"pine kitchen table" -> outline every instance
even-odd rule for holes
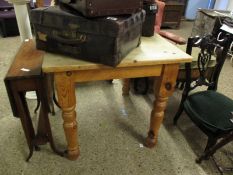
[[[45,53],[42,68],[43,72],[49,74],[54,74],[55,86],[57,91],[58,101],[61,107],[64,123],[63,125],[67,143],[68,154],[67,157],[71,160],[77,159],[79,155],[78,134],[76,115],[76,108],[75,83],[91,81],[117,79],[123,79],[123,94],[127,94],[129,90],[129,78],[152,76],[153,77],[157,77],[156,89],[155,96],[156,96],[151,115],[150,125],[148,135],[146,140],[146,144],[148,147],[152,147],[156,145],[159,129],[164,117],[164,112],[168,98],[173,93],[179,69],[179,63],[192,62],[192,57],[188,55],[174,45],[158,35],[147,38],[142,36],[141,45],[129,53],[117,67],[111,67],[99,64],[92,63],[80,60],[71,57],[49,53]]]

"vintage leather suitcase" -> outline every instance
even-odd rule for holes
[[[143,8],[146,12],[146,15],[145,20],[143,24],[142,32],[142,36],[150,37],[154,35],[154,28],[156,16],[157,10],[157,5],[155,1],[150,1],[146,0],[148,1],[144,1]]]
[[[55,53],[59,53],[72,56],[76,58],[112,66],[116,66],[131,50],[139,46],[143,20],[145,17],[145,11],[141,11],[135,14],[131,15],[115,17],[109,17],[90,19],[75,15],[62,10],[58,7],[54,6],[54,7],[32,9],[31,16],[31,21],[34,25],[36,37],[36,44],[37,48],[43,50]]]
[[[132,14],[134,13],[142,10],[143,3],[142,0],[59,0],[59,2],[60,6],[65,7],[70,7],[82,13],[84,16],[89,17],[95,17],[104,16],[115,15]]]

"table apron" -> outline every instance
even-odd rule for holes
[[[67,74],[71,73],[73,78],[73,81],[76,82],[80,82],[93,81],[100,80],[119,79],[128,78],[143,77],[156,76],[160,76],[161,74],[163,65],[157,65],[153,66],[135,67],[128,67],[109,69],[101,69],[83,70],[67,72]]]

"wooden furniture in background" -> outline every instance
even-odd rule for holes
[[[49,142],[51,147],[54,152],[60,155],[64,155],[56,149],[53,141],[52,134],[48,117],[48,113],[49,109],[47,101],[46,93],[44,85],[44,78],[42,74],[42,65],[44,52],[36,50],[33,40],[23,43],[13,61],[4,80],[12,110],[14,116],[20,118],[21,122],[27,142],[30,152],[26,160],[28,161],[31,157],[33,153],[34,148],[38,151],[38,146],[45,144]],[[38,124],[37,133],[35,133],[32,122],[25,96],[25,93],[29,91],[37,91],[37,98],[41,101],[41,105]]]
[[[18,27],[17,24],[16,17],[13,5],[4,0],[0,0],[0,32],[1,30],[2,37],[13,36],[18,35],[19,33]]]
[[[127,84],[129,78],[153,76],[157,78],[157,90],[155,94],[156,98],[151,115],[150,127],[146,141],[147,147],[152,147],[156,145],[159,129],[163,120],[165,110],[168,97],[172,95],[175,85],[180,62],[192,62],[192,57],[188,55],[158,35],[153,36],[155,37],[143,38],[140,46],[129,53],[117,67],[111,67],[99,64],[92,63],[65,56],[55,54],[47,53],[44,56],[44,61],[42,67],[44,73],[52,73],[54,74],[59,104],[61,106],[64,123],[63,125],[68,146],[68,157],[71,161],[77,159],[79,155],[78,134],[75,107],[76,109],[75,84],[77,82],[81,82],[101,80],[120,79],[125,79],[123,90],[124,90],[123,94],[128,94],[129,88]]]
[[[222,26],[224,19],[228,17],[231,18],[232,18],[232,14],[231,16],[230,11],[220,10],[203,9],[199,9],[197,12],[197,15],[195,20],[194,23],[191,36],[203,36],[209,34],[211,34],[220,39],[222,39],[222,32],[220,29]],[[228,54],[230,55],[231,59],[231,63],[233,66],[232,44],[231,47],[229,50]]]
[[[181,17],[182,17],[185,5],[184,3],[176,1],[165,1],[166,5],[165,6],[163,19],[162,26],[165,27],[165,26],[167,27],[171,27],[178,28],[180,25]]]
[[[158,7],[158,11],[156,15],[156,19],[154,29],[154,31],[162,36],[167,39],[168,39],[177,44],[184,45],[182,44],[186,44],[186,40],[183,38],[177,35],[176,35],[173,33],[167,31],[161,30],[162,21],[164,17],[165,2],[164,2],[157,0],[156,1]]]
[[[35,2],[37,8],[40,7],[45,7],[54,6],[55,4],[55,0],[36,0],[36,4]]]

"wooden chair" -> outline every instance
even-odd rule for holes
[[[220,93],[216,92],[218,81],[219,75],[221,71],[222,67],[227,56],[227,53],[233,39],[232,35],[226,35],[222,41],[219,41],[215,38],[209,35],[202,38],[196,37],[190,37],[188,40],[187,48],[186,52],[191,55],[193,47],[200,47],[201,50],[198,56],[198,64],[199,76],[194,80],[191,76],[191,63],[185,63],[186,76],[186,80],[184,89],[182,97],[179,108],[174,118],[174,124],[176,125],[179,118],[184,110],[188,116],[194,124],[198,126],[208,137],[208,141],[205,149],[203,154],[195,161],[200,164],[202,160],[206,160],[210,158],[217,150],[233,140],[233,100],[227,97]],[[206,79],[206,74],[208,69],[208,65],[213,57],[214,50],[216,53],[216,64],[214,68],[213,74],[209,80]],[[199,86],[206,86],[207,90],[196,92],[191,94],[191,92]]]

